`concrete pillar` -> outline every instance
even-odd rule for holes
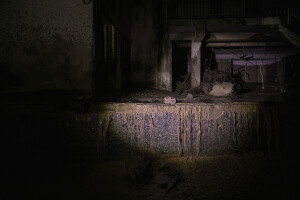
[[[190,75],[191,72],[191,57],[190,53],[187,53],[187,63],[188,61],[187,71]]]
[[[167,40],[163,42],[162,47],[162,53],[160,59],[158,71],[157,82],[156,88],[161,90],[165,90],[172,91],[172,41],[170,41],[166,39]]]
[[[194,88],[199,86],[201,82],[201,42],[198,42],[192,41],[191,50],[191,87]]]

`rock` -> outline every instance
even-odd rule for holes
[[[233,91],[233,87],[234,85],[232,83],[224,82],[223,83],[215,84],[209,94],[209,95],[216,96],[227,96],[231,95]]]
[[[186,97],[186,99],[193,99],[193,96],[190,92]]]
[[[180,94],[187,90],[191,88],[191,85],[190,76],[188,73],[187,75],[181,76],[177,82],[176,83],[176,87],[175,91]]]
[[[166,104],[170,104],[174,105],[176,102],[176,98],[170,97],[168,96],[164,98],[164,103]]]

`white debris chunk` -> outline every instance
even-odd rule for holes
[[[190,92],[186,97],[186,99],[193,99],[193,96]]]
[[[228,96],[232,94],[234,84],[228,82],[224,82],[224,83],[215,84],[209,94],[209,95],[218,96]]]
[[[164,98],[164,103],[167,104],[172,104],[172,105],[176,103],[176,98],[175,98],[168,96]]]

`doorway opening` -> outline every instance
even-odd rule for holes
[[[172,44],[172,91],[175,91],[178,82],[187,81],[189,81],[187,84],[191,85],[190,84],[190,80],[191,66],[191,42],[183,41],[173,41]]]

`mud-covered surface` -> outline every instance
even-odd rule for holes
[[[73,162],[68,162],[64,160],[48,160],[43,163],[40,159],[37,163],[28,162],[25,158],[23,162],[18,162],[18,168],[6,170],[7,179],[2,179],[2,188],[7,199],[14,199],[18,198],[23,199],[145,199],[149,200],[160,199],[172,200],[195,199],[211,200],[220,199],[298,199],[299,195],[298,191],[299,175],[297,162],[299,158],[294,156],[286,157],[271,157],[261,153],[251,153],[249,154],[231,155],[200,157],[155,157],[151,159],[151,172],[134,180],[126,167],[126,163],[132,163],[133,170],[138,170],[140,163],[136,165],[136,157],[121,157],[117,159]]]
[[[299,119],[298,115],[299,103],[250,103],[244,102],[224,103],[178,103],[173,106],[160,103],[96,103],[87,104],[85,100],[71,103],[68,99],[64,102],[54,100],[48,101],[45,94],[45,101],[30,103],[13,101],[2,103],[0,112],[1,154],[1,188],[6,199],[79,199],[298,199],[299,172],[297,163],[299,156]],[[239,136],[243,138],[250,138],[250,141],[260,141],[262,146],[251,146],[243,151],[225,152],[223,146],[232,145],[226,138],[235,140],[234,134],[238,132],[254,136],[257,130],[266,133],[263,138]],[[158,151],[150,153],[134,146],[141,141],[145,143],[146,147],[152,147]],[[196,153],[213,147],[220,152],[211,156]],[[136,155],[149,157],[152,164],[136,162]],[[162,170],[157,163],[169,163],[172,173]],[[197,142],[212,141],[213,137],[221,140],[217,143],[206,142],[204,146],[197,147]],[[169,149],[176,150],[168,153],[177,155],[161,157],[161,153]],[[278,141],[278,151],[268,151],[269,147],[273,148]],[[257,126],[257,121],[262,118],[266,121],[261,126]],[[114,136],[124,132],[124,140]],[[142,133],[147,136],[145,141],[140,137]],[[247,147],[247,140],[241,147]],[[196,112],[202,113],[194,118]],[[138,174],[133,176],[141,179],[132,178],[132,174]],[[276,132],[280,138],[274,137]],[[201,121],[201,131],[198,130]],[[186,154],[193,153],[192,157]],[[127,163],[139,163],[132,165]]]

